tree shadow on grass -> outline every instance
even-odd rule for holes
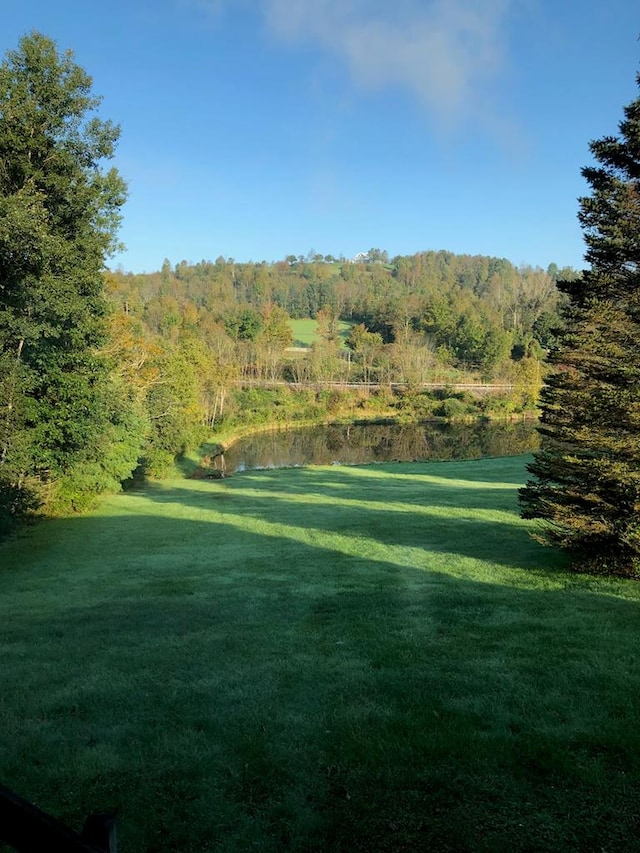
[[[527,480],[526,464],[531,457],[523,456],[498,459],[487,459],[458,462],[390,463],[378,465],[315,467],[242,472],[231,476],[230,481],[254,484],[263,491],[278,490],[285,482],[288,491],[303,493],[316,490],[331,492],[352,492],[354,496],[363,495],[368,500],[388,501],[390,496],[396,497],[406,493],[421,501],[430,489],[439,490],[441,499],[447,491],[468,506],[487,506],[487,497],[490,492],[494,501],[506,502],[514,508],[516,491]]]
[[[633,793],[640,791],[638,619],[636,603],[583,591],[526,589],[465,579],[383,559],[340,553],[332,560],[326,549],[279,534],[272,528],[251,531],[217,520],[139,514],[66,520],[49,527],[56,544],[20,572],[2,576],[0,680],[3,685],[0,734],[5,782],[72,824],[88,811],[117,806],[123,850],[182,851],[258,849],[262,851],[541,850],[629,849],[636,821]],[[57,547],[63,552],[52,589],[52,565]]]
[[[404,566],[416,560],[416,567],[430,568],[429,554],[446,554],[452,557],[483,559],[511,568],[532,569],[559,562],[552,553],[532,541],[528,533],[532,525],[521,520],[517,513],[515,488],[482,480],[447,480],[434,475],[434,465],[421,474],[400,474],[386,470],[376,475],[356,469],[308,469],[240,475],[223,482],[164,484],[149,485],[146,495],[154,502],[186,507],[209,518],[212,523],[225,523],[237,531],[261,525],[280,537],[303,541],[320,532],[322,545],[329,554],[333,547],[363,557],[386,547],[410,549],[412,553],[404,558]]]

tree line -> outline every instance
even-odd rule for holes
[[[221,325],[233,339],[256,339],[268,314],[274,308],[280,309],[270,324],[281,317],[314,318],[321,312],[363,326],[370,332],[382,335],[382,343],[418,342],[431,348],[441,362],[491,373],[535,347],[547,348],[554,341],[554,330],[558,327],[560,295],[555,282],[580,278],[574,269],[516,267],[505,259],[454,254],[446,251],[428,251],[395,258],[386,264],[318,261],[239,263],[230,258],[190,264],[182,260],[174,266],[166,259],[160,271],[148,274],[114,273],[111,279],[112,295],[123,310],[142,319],[153,333],[162,334],[181,323],[208,318]]]
[[[201,387],[206,421],[210,426],[223,413],[230,386],[239,380],[288,381],[300,384],[311,382],[355,382],[396,383],[408,386],[473,374],[479,379],[534,385],[539,380],[542,354],[553,342],[560,320],[561,299],[556,284],[557,278],[579,279],[574,269],[516,267],[504,259],[430,251],[395,258],[384,264],[316,261],[241,263],[220,257],[214,262],[164,264],[159,272],[142,274],[109,273],[106,288],[113,306],[112,337],[120,357],[146,349],[144,380],[153,361],[152,354],[179,357],[186,352],[198,375],[193,380]],[[309,317],[317,320],[318,341],[303,355],[290,352],[296,342],[290,320]],[[344,349],[339,338],[339,320],[352,324]]]

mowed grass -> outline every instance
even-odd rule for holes
[[[305,346],[310,347],[315,341],[319,340],[318,329],[318,325],[316,319],[292,319],[290,322],[293,334],[294,342],[294,346]],[[342,347],[345,340],[348,336],[353,324],[346,321],[338,321],[338,329]]]
[[[568,574],[555,554],[533,542],[517,512],[516,491],[525,478],[524,458],[467,462],[315,468],[244,473],[223,481],[171,481],[109,499],[92,516],[46,522],[0,548],[0,781],[78,829],[88,811],[117,809],[121,851],[540,851],[627,851],[640,849],[640,585]]]

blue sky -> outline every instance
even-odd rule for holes
[[[21,35],[36,28],[75,53],[76,61],[94,77],[94,92],[103,96],[101,115],[120,124],[122,132],[115,163],[130,187],[120,236],[128,249],[109,263],[136,272],[159,269],[165,257],[172,262],[232,257],[239,261],[271,261],[312,250],[349,257],[375,246],[395,255],[432,249],[504,257],[516,264],[583,266],[583,242],[577,219],[577,198],[587,191],[579,170],[590,162],[588,141],[617,131],[623,107],[637,96],[636,74],[640,67],[638,0],[149,0],[55,0],[2,0],[1,52],[15,47]]]

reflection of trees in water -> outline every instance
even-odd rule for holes
[[[377,461],[414,461],[432,459],[446,460],[515,455],[533,451],[537,446],[539,437],[532,422],[508,423],[393,425],[333,425],[262,433],[239,441],[225,453],[226,470],[230,472],[241,469],[300,466],[311,464],[364,464]]]

